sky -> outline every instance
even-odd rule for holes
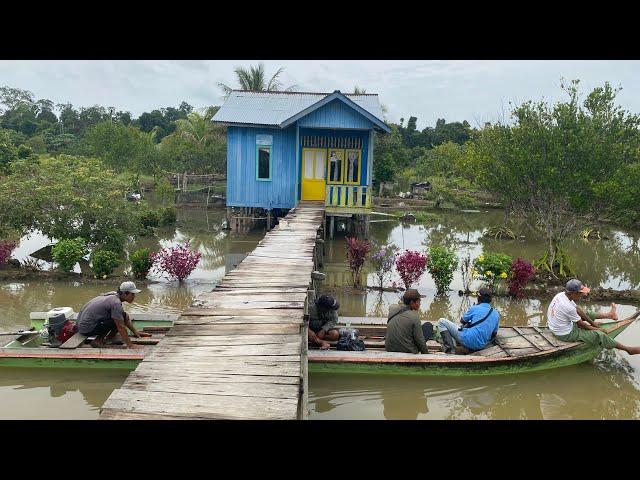
[[[444,118],[447,122],[467,120],[473,127],[479,127],[486,121],[509,120],[509,102],[519,103],[526,100],[560,100],[565,96],[560,87],[561,78],[581,80],[582,90],[585,94],[606,81],[623,88],[618,97],[618,103],[625,109],[640,114],[640,61],[484,60],[365,60],[352,61],[314,60],[266,60],[265,65],[268,78],[280,67],[284,68],[281,80],[284,87],[295,85],[298,91],[332,92],[339,89],[344,93],[352,92],[356,85],[371,93],[379,94],[380,101],[388,108],[387,119],[397,123],[402,118],[416,117],[419,130],[434,125],[438,118]],[[136,117],[145,111],[171,106],[177,107],[183,100],[197,108],[222,104],[223,98],[218,81],[237,88],[233,71],[235,67],[254,65],[261,59],[212,61],[136,60],[0,60],[0,85],[29,90],[38,98],[46,98],[58,103],[71,103],[76,107],[98,105],[129,111]]]

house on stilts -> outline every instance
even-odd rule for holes
[[[344,94],[337,90],[332,93],[243,91],[233,90],[211,121],[227,126],[227,209],[231,227],[238,229],[241,218],[252,219],[263,213],[291,209],[301,201],[324,201],[330,236],[334,231],[335,217],[354,220],[348,223],[357,231],[362,224],[367,231],[373,196],[372,181],[375,134],[391,132],[382,118],[382,110],[377,94]]]

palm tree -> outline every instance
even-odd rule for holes
[[[211,123],[211,107],[206,110],[204,115],[197,112],[191,112],[186,119],[180,119],[176,121],[177,128],[177,132],[181,137],[191,141],[199,145],[205,145],[210,138],[223,135],[222,129],[218,126]]]
[[[278,78],[285,68],[279,68],[275,74],[271,78],[267,83],[264,64],[261,63],[256,66],[251,66],[248,68],[240,67],[236,67],[234,71],[240,86],[240,90],[262,91],[281,91],[282,86]],[[218,85],[224,92],[227,96],[233,89],[224,83],[218,82]],[[289,92],[297,86],[293,85],[284,90]]]
[[[355,85],[353,94],[355,95],[359,95],[366,94],[366,89],[356,86]]]

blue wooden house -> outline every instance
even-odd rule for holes
[[[328,215],[348,216],[371,213],[374,136],[376,132],[391,132],[383,120],[381,106],[376,94],[311,93],[291,92],[232,91],[211,121],[227,126],[227,207],[246,207],[267,209],[291,209],[303,200],[324,201]]]

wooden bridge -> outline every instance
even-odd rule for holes
[[[313,295],[310,277],[316,262],[316,236],[324,217],[324,204],[303,201],[283,219],[236,268],[225,276],[212,292],[199,296],[193,306],[182,314],[170,331],[145,357],[120,388],[115,390],[102,407],[100,419],[305,419],[307,415],[307,342],[304,318],[306,300]]]

